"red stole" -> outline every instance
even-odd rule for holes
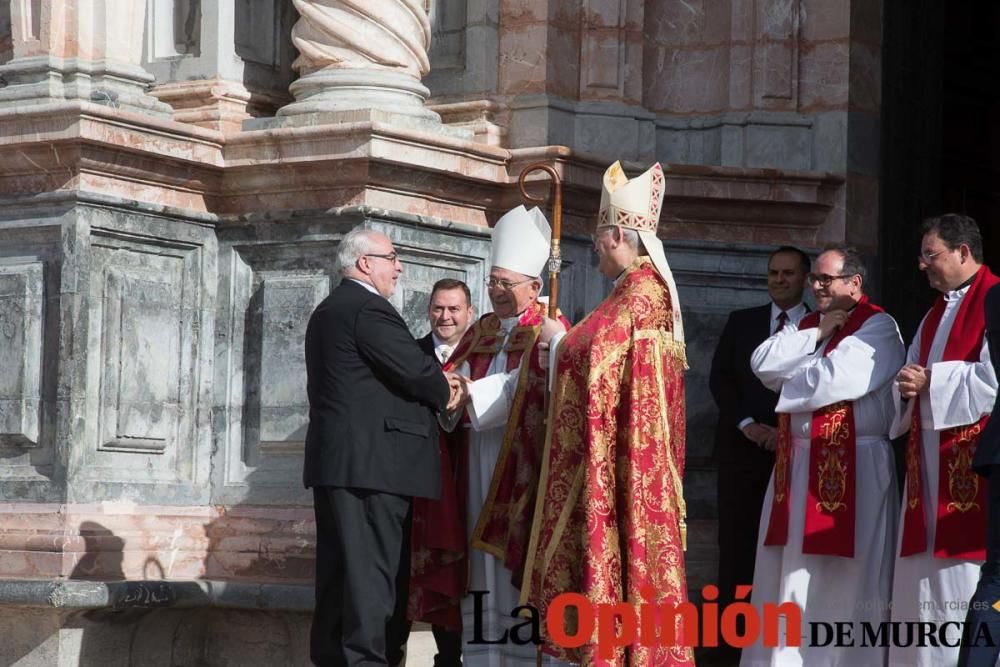
[[[806,554],[843,556],[852,558],[854,553],[856,501],[856,436],[852,401],[841,401],[814,411],[812,416],[808,482],[802,552]],[[787,545],[790,501],[789,484],[792,452],[789,413],[779,413],[779,425],[773,481],[774,485],[773,500],[764,544],[768,546]],[[822,353],[825,357],[846,337],[855,333],[871,316],[884,311],[863,296],[843,326],[832,335]],[[817,327],[820,321],[820,312],[809,313],[800,323],[799,331]]]
[[[534,485],[538,475],[522,475],[525,466],[531,467],[536,446],[539,456],[544,437],[543,412],[546,374],[539,369],[535,345],[546,308],[545,304],[537,303],[522,314],[506,342],[507,355],[506,372],[519,367],[525,354],[531,355],[520,375],[517,391],[489,493],[474,534],[468,537],[465,516],[468,484],[467,431],[453,434],[461,443],[447,447],[443,436],[441,449],[443,481],[441,497],[435,500],[415,498],[413,507],[412,554],[408,615],[411,620],[426,621],[457,631],[461,630],[460,602],[466,591],[468,576],[468,544],[498,556],[513,573],[519,586],[531,517],[522,517],[515,510],[522,507],[534,509]],[[466,333],[444,367],[446,371],[453,371],[467,361],[470,367],[469,376],[474,380],[485,378],[491,363],[504,341],[499,318],[491,312],[479,319]]]
[[[939,451],[937,525],[934,543],[934,556],[938,558],[985,559],[987,490],[985,484],[981,484],[971,465],[980,434],[990,415],[985,415],[977,422],[944,430],[939,433]],[[941,361],[978,362],[985,330],[984,302],[986,294],[1000,280],[983,265],[977,273],[968,291],[963,298],[949,333]],[[903,532],[900,555],[906,557],[927,550],[927,522],[923,503],[921,453],[922,434],[920,400],[918,395],[914,403],[906,453],[906,500],[904,507]],[[932,343],[945,310],[944,295],[939,295],[924,321],[920,334],[919,364],[926,368]]]

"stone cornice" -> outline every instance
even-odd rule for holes
[[[364,206],[480,226],[490,225],[501,213],[522,201],[516,182],[522,168],[534,161],[553,163],[563,180],[567,232],[587,233],[599,202],[599,188],[606,161],[556,146],[511,150],[376,120],[330,125],[267,128],[230,134],[84,102],[67,102],[0,111],[0,144],[6,151],[0,167],[0,198],[60,191],[99,194],[222,218],[254,213]],[[769,243],[789,233],[793,242],[815,244],[843,202],[844,177],[833,173],[682,165],[669,166],[661,236],[673,239],[717,239],[723,232],[729,240]],[[539,195],[549,191],[545,178],[538,176],[529,187]]]

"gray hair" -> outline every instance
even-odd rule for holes
[[[639,234],[636,230],[620,227],[622,241],[628,245],[632,250],[639,251],[641,250]]]
[[[337,248],[336,259],[339,274],[344,277],[354,269],[360,257],[375,250],[375,244],[372,237],[379,232],[366,228],[356,227],[346,234],[341,240]]]

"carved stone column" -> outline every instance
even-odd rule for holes
[[[143,28],[146,3],[133,0],[10,0],[14,59],[0,67],[0,74],[8,85],[0,91],[0,107],[44,103],[59,100],[89,100],[110,106],[159,115],[169,115],[170,108],[145,93],[153,77],[141,67]]]
[[[293,28],[293,42],[300,55],[293,65],[301,77],[289,86],[297,101],[279,110],[278,116],[376,110],[439,122],[437,114],[423,106],[429,92],[420,80],[429,70],[428,52],[431,30],[427,13],[421,0],[292,0],[301,17]]]

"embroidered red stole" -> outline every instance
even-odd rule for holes
[[[507,371],[521,367],[517,387],[487,495],[470,539],[471,546],[496,556],[512,574],[511,582],[517,589],[521,586],[537,490],[537,484],[545,435],[545,400],[547,373],[540,367],[536,346],[546,307],[540,303],[523,315],[506,343],[508,356]],[[473,380],[486,376],[490,362],[503,343],[502,335],[492,340],[485,334],[477,345],[470,350],[468,359]],[[462,362],[464,352],[460,349],[455,356],[456,366]],[[560,315],[560,319],[567,330],[571,327],[568,321]]]
[[[802,552],[807,554],[832,555],[853,558],[854,551],[856,500],[856,436],[852,401],[841,401],[814,411],[812,416],[808,482]],[[787,544],[788,534],[790,493],[789,489],[792,451],[789,414],[780,412],[773,483],[773,498],[764,545],[781,546]],[[870,317],[884,311],[863,296],[844,325],[832,335],[822,353],[825,357],[845,338],[857,332]],[[799,330],[816,328],[820,321],[820,312],[809,313],[800,323]]]
[[[513,573],[519,586],[530,529],[531,516],[521,516],[524,509],[533,510],[538,461],[544,441],[544,398],[546,374],[539,367],[535,347],[546,308],[545,304],[537,303],[524,312],[506,340],[507,357],[505,371],[511,371],[527,362],[522,370],[489,493],[473,535],[467,536],[466,515],[468,480],[468,430],[453,434],[460,442],[458,446],[447,447],[442,437],[442,472],[453,479],[443,478],[441,498],[435,500],[414,498],[408,618],[441,625],[455,631],[461,631],[460,602],[468,587],[468,544],[498,556]],[[445,371],[455,370],[465,362],[469,363],[469,375],[474,381],[485,377],[494,358],[506,341],[496,314],[490,313],[479,319],[466,333],[445,365]],[[526,467],[535,471],[534,475],[525,473]]]
[[[981,431],[990,416],[986,415],[977,422],[943,430],[939,435],[939,450],[937,525],[934,543],[934,556],[938,558],[985,559],[987,490],[971,467],[972,461]],[[906,495],[900,556],[906,557],[927,550],[927,523],[922,493],[923,475],[921,462],[922,436],[920,399],[917,395],[914,403],[906,451]],[[986,294],[1000,280],[983,265],[978,272],[958,308],[941,360],[975,362],[979,359],[985,328],[984,302]],[[920,334],[919,364],[927,367],[931,346],[945,309],[944,295],[939,295],[924,321]]]

